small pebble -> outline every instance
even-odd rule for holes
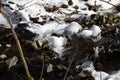
[[[9,48],[11,47],[11,44],[6,44],[6,47]]]
[[[0,48],[2,45],[3,44],[0,44]]]
[[[0,59],[4,59],[8,57],[4,54],[1,54],[0,57]]]

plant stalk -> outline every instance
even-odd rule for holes
[[[21,47],[20,42],[17,36],[13,26],[11,18],[7,13],[7,12],[3,10],[1,6],[0,6],[0,12],[7,20],[10,26],[12,32],[15,40],[17,44],[18,48],[22,61],[23,62],[26,73],[29,79],[30,80],[32,80],[31,77],[28,67],[27,63],[24,56],[23,51]],[[0,5],[2,5],[2,3],[0,3]]]

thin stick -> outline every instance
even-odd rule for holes
[[[0,0],[0,12],[1,14],[2,5],[2,1]]]
[[[1,15],[2,13],[7,20],[8,20],[9,26],[10,24],[11,30],[12,32],[18,47],[18,48],[22,61],[23,62],[26,73],[29,79],[31,78],[30,72],[29,72],[27,64],[25,59],[24,56],[20,43],[20,42],[17,36],[13,26],[12,21],[10,17],[7,13],[8,12],[5,12],[0,6],[1,11]]]
[[[103,0],[99,0],[101,1],[109,4],[115,7],[115,8],[119,8],[117,6],[113,4]]]
[[[66,78],[70,69],[71,66],[73,62],[76,55],[76,54],[75,52],[73,56],[67,69],[64,77],[63,80],[66,80]]]
[[[23,79],[20,75],[16,73],[12,70],[10,68],[9,72],[10,71],[15,75],[21,79],[19,80],[23,80]]]
[[[42,80],[42,78],[44,71],[45,62],[44,57],[44,52],[42,56],[43,56],[43,61],[42,59],[43,62],[41,74],[39,80]]]

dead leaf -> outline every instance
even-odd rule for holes
[[[53,72],[53,65],[51,64],[49,64],[47,68],[47,73],[51,72],[52,70]]]
[[[12,56],[14,57],[8,59],[7,61],[6,59],[6,62],[9,68],[10,68],[15,65],[17,64],[18,58],[16,56]]]

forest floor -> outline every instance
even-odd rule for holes
[[[88,14],[83,16],[79,14],[79,5],[73,8],[78,9],[78,11],[76,10],[69,14],[64,10],[65,14],[62,13],[60,16],[57,15],[53,16],[49,13],[53,13],[56,11],[61,8],[67,10],[66,8],[72,5],[68,3],[68,5],[54,6],[51,7],[53,8],[46,7],[48,6],[43,6],[46,12],[48,12],[49,16],[44,15],[40,14],[40,18],[42,18],[42,22],[38,17],[35,13],[30,15],[26,14],[22,11],[15,14],[20,14],[19,18],[18,16],[18,21],[13,20],[14,25],[15,23],[16,25],[15,30],[20,41],[24,54],[26,60],[31,74],[34,78],[35,80],[39,80],[41,75],[42,75],[42,80],[63,80],[64,77],[69,66],[70,66],[66,79],[67,80],[94,80],[94,78],[90,76],[84,77],[79,76],[80,71],[81,73],[81,68],[77,69],[76,67],[84,62],[84,60],[92,61],[96,70],[99,71],[103,71],[109,74],[113,74],[113,71],[117,71],[120,70],[120,18],[119,14],[120,10],[116,6],[116,12],[105,12],[102,14],[91,14],[88,18]],[[27,76],[24,69],[24,66],[21,59],[17,46],[10,28],[3,27],[3,25],[0,25],[0,80],[27,80]],[[65,29],[65,26],[70,26],[68,25],[72,22],[76,22],[82,26],[84,30],[89,29],[93,25],[97,25],[99,26],[101,30],[100,34],[101,38],[97,40],[97,38],[92,36],[86,38],[82,37],[79,37],[76,32],[76,34],[72,34],[69,39],[68,33],[66,37],[65,31],[64,33],[62,33],[58,34],[60,29]],[[52,42],[50,42],[49,37],[51,38],[56,37],[60,38],[61,41],[62,39],[60,37],[67,39],[67,41],[64,45],[64,50],[59,52],[57,51],[62,50],[52,47],[55,42],[53,40],[53,44],[48,44]],[[6,6],[10,8],[13,4],[17,5],[18,2],[12,1],[12,0],[7,3],[7,6],[5,2],[3,7],[7,10]],[[42,38],[45,38],[42,44],[42,47],[37,41]],[[99,56],[95,57],[95,49],[97,49],[98,47],[98,50]],[[66,14],[70,16],[77,15],[77,17],[65,17],[64,15]],[[34,42],[32,42],[37,36],[37,40],[35,41],[36,45],[33,45]],[[21,12],[22,13],[26,19],[25,21],[21,16]],[[45,27],[39,30],[38,25]],[[96,7],[91,5],[93,12]],[[55,28],[53,29],[49,29],[51,25]],[[61,28],[55,27],[56,25],[60,25]],[[57,46],[61,45],[63,41],[60,44],[59,41]],[[45,42],[46,38],[49,40],[48,42]],[[64,19],[63,20],[61,15],[63,14]],[[19,20],[20,18],[22,18],[23,22]],[[11,9],[11,12],[8,11],[8,13],[13,13]],[[40,35],[43,30],[42,37]],[[31,13],[28,8],[28,10],[29,14]],[[95,10],[95,12],[99,11],[100,10]],[[47,26],[48,29],[46,29],[46,24]],[[12,19],[16,16],[13,16]],[[32,23],[28,22],[31,21]],[[29,5],[26,6],[29,7]],[[31,17],[34,16],[36,17]],[[55,17],[58,16],[57,18]],[[35,27],[35,32],[34,30]],[[42,72],[43,69],[43,74]]]

